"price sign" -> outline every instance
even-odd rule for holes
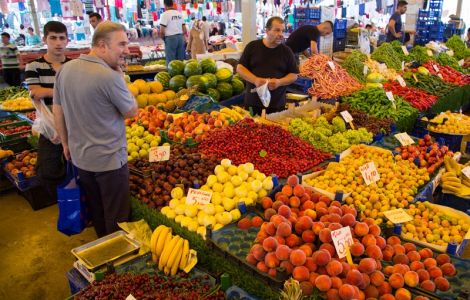
[[[416,83],[417,82],[418,82],[417,76],[414,74],[412,75]]]
[[[381,62],[378,66],[379,72],[381,73],[385,72],[387,68],[386,64],[382,63]]]
[[[459,66],[463,66],[464,64],[464,59],[462,59],[458,61]]]
[[[433,186],[433,194],[434,192],[439,185],[441,181],[442,173],[444,172],[439,172],[436,177],[432,180]]]
[[[387,211],[384,212],[385,217],[387,217],[392,223],[396,224],[408,222],[413,220],[413,218],[409,215],[401,208],[398,208],[400,209],[396,209]]]
[[[333,62],[332,61],[328,61],[328,64],[330,68],[334,71],[335,71],[335,66]]]
[[[432,50],[428,49],[427,51],[427,55],[429,56],[433,56],[433,54]]]
[[[438,66],[433,64],[433,67],[436,72],[439,72],[439,70]]]
[[[442,80],[443,80],[443,78],[442,74],[438,73],[440,74],[437,74],[438,77]]]
[[[386,95],[390,102],[391,100],[392,104],[392,105],[394,109],[396,109],[396,105],[394,97],[392,92],[388,91],[390,92],[386,92]]]
[[[468,166],[466,167],[461,170],[464,175],[468,178],[470,178],[470,166]]]
[[[450,57],[454,56],[454,52],[451,48],[451,50],[448,50],[446,53],[450,56],[452,56]]]
[[[400,145],[406,146],[410,145],[414,143],[413,139],[405,132],[403,133],[399,133],[394,135],[397,140],[402,144]]]
[[[377,170],[375,166],[374,162],[370,162],[358,168],[360,171],[367,186],[368,185],[369,185],[380,180],[380,175]]]
[[[409,53],[406,47],[407,46],[401,46],[403,52],[407,57],[409,54]]]
[[[344,158],[352,153],[352,149],[350,148],[349,148],[345,150],[340,154],[339,160],[340,158],[340,161]]]
[[[131,294],[129,294],[126,298],[125,300],[138,300]]]
[[[189,188],[189,189],[186,200],[186,204],[200,204],[204,205],[209,204],[212,196],[212,192],[195,189]]]
[[[349,123],[353,121],[353,118],[348,111],[344,111],[340,112],[340,113],[346,123]]]
[[[405,63],[406,62],[402,61],[401,66],[401,70],[404,71],[405,67]]]
[[[349,248],[354,242],[352,238],[351,230],[349,226],[346,226],[339,229],[335,230],[331,232],[331,237],[335,247],[337,253],[340,259],[347,256],[347,252]]]
[[[154,147],[150,148],[149,153],[149,162],[154,162],[165,161],[169,160],[170,156],[170,146],[161,146],[157,147]]]
[[[402,87],[406,87],[406,83],[402,76],[398,75],[396,78],[399,83]]]
[[[369,66],[365,65],[364,64],[363,73],[365,77],[368,73],[369,68],[367,67]]]

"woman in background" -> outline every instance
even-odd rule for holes
[[[191,53],[191,57],[192,59],[196,59],[196,55],[199,54],[205,54],[207,50],[206,46],[208,42],[203,30],[202,29],[202,24],[203,24],[200,20],[196,20],[193,25],[192,29],[190,30],[188,43],[187,46],[187,51]]]

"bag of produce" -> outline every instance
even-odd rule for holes
[[[32,102],[36,109],[36,118],[32,127],[32,129],[38,132],[49,140],[56,145],[61,143],[60,137],[57,132],[54,125],[54,118],[52,113],[48,107],[45,104],[43,100],[38,102],[33,100]]]

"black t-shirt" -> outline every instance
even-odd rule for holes
[[[299,73],[294,55],[288,47],[282,44],[274,48],[269,48],[264,45],[263,40],[257,40],[249,43],[245,48],[239,62],[242,65],[255,75],[262,78],[275,78],[280,79],[291,73]],[[284,108],[286,100],[285,99],[286,86],[283,86],[271,91],[271,98],[269,107],[279,111]],[[245,106],[260,107],[264,107],[256,92],[251,94],[251,89],[256,88],[251,82],[247,82],[244,102]]]
[[[390,18],[391,21],[392,19],[395,21],[395,25],[394,28],[396,33],[398,34],[402,29],[402,25],[401,14],[397,12],[395,12]],[[387,33],[387,37],[386,41],[389,42],[396,40],[399,40],[399,38],[396,38],[389,29]]]
[[[304,51],[310,47],[311,40],[312,41],[318,42],[319,36],[320,38],[320,33],[316,26],[309,25],[305,25],[300,27],[291,34],[288,38],[285,44],[295,53],[300,53]]]

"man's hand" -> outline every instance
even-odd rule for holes
[[[402,33],[401,32],[397,32],[399,33],[396,33],[395,37],[400,39],[402,37]]]
[[[268,79],[262,78],[257,77],[254,82],[254,84],[257,88],[265,84],[267,80]]]
[[[70,153],[68,145],[64,144],[62,145],[63,147],[63,152],[64,156],[68,162],[69,160],[70,162],[71,158]]]
[[[41,102],[40,101],[43,97],[39,90],[40,89],[35,89],[37,90],[31,90],[29,94],[31,99],[32,99],[37,103]]]
[[[269,79],[269,81],[268,86],[269,90],[274,90],[281,86],[281,80],[274,78],[273,79]]]

